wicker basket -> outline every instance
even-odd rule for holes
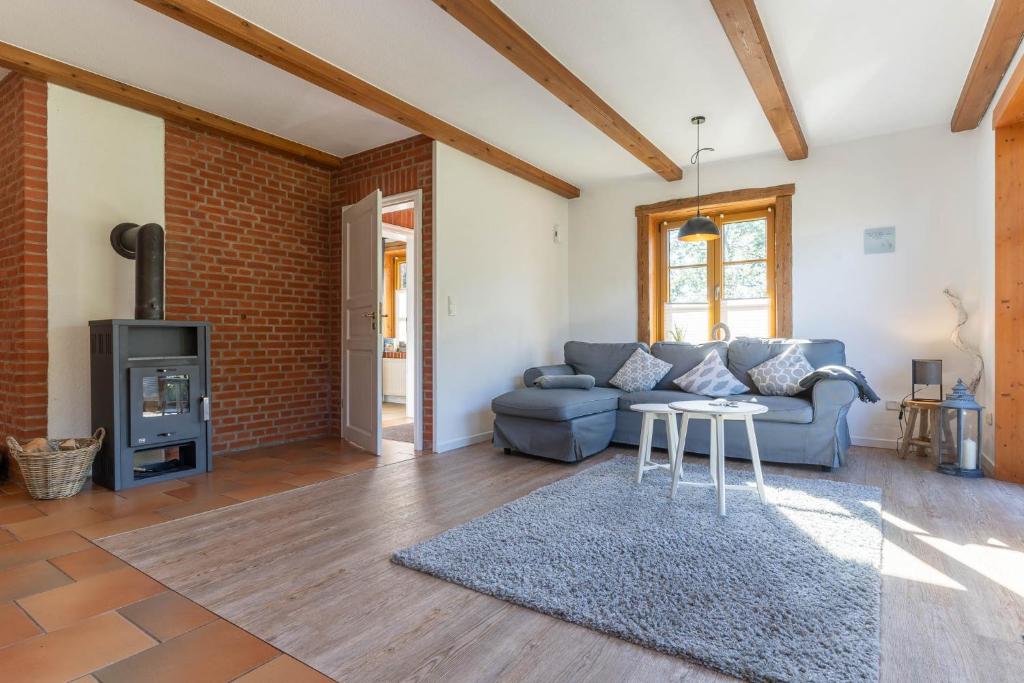
[[[69,497],[78,493],[90,475],[91,466],[106,434],[103,428],[98,428],[91,438],[72,439],[76,442],[77,448],[70,450],[61,450],[59,444],[69,439],[48,440],[51,451],[28,452],[11,436],[7,437],[6,442],[10,453],[17,462],[22,473],[29,494],[36,499],[52,499]]]

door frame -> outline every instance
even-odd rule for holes
[[[423,335],[424,326],[423,309],[424,290],[423,285],[423,239],[422,216],[423,195],[422,188],[407,192],[383,197],[381,202],[382,214],[395,207],[404,204],[410,204],[414,214],[412,249],[407,249],[407,262],[412,259],[413,281],[416,290],[413,303],[415,319],[413,359],[414,367],[414,386],[411,390],[415,392],[414,427],[414,449],[420,452],[423,448],[423,423],[425,395],[423,389],[423,362],[424,358]],[[342,362],[339,369],[341,373],[341,396],[346,397],[347,377]],[[341,406],[340,416],[341,420],[340,428],[342,436],[344,432],[345,416],[348,409],[348,404]],[[342,296],[341,321],[345,319],[345,297]],[[344,334],[340,334],[340,342],[342,346],[340,358],[344,359]],[[382,356],[378,354],[378,373],[382,368]],[[382,430],[382,425],[378,423],[378,430]],[[343,259],[339,266],[344,267]],[[380,336],[380,325],[377,332]]]

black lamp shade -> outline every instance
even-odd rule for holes
[[[913,384],[928,385],[942,385],[942,360],[920,359],[913,359],[912,365]]]
[[[718,239],[721,235],[720,230],[713,220],[705,216],[699,214],[686,221],[679,230],[677,239],[680,241],[707,241]]]

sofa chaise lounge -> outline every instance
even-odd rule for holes
[[[529,368],[523,375],[524,386],[493,399],[494,424],[493,445],[498,448],[569,462],[580,461],[605,449],[612,443],[635,446],[639,443],[641,415],[629,409],[634,404],[708,399],[682,391],[671,382],[701,362],[711,352],[719,353],[731,373],[750,388],[749,393],[729,397],[738,401],[756,399],[770,410],[753,418],[762,461],[814,465],[829,469],[842,465],[850,442],[846,413],[859,392],[853,382],[837,379],[819,380],[810,390],[796,396],[761,396],[747,373],[750,369],[797,344],[813,368],[846,364],[844,343],[834,340],[793,340],[741,338],[728,342],[717,341],[700,344],[659,342],[650,347],[642,343],[590,343],[571,340],[564,345],[564,364]],[[651,391],[624,392],[608,382],[636,349],[642,349],[674,366]],[[541,375],[568,375],[589,374],[596,378],[593,389],[543,389],[532,386]],[[687,452],[708,454],[711,430],[708,421],[691,422],[685,446]],[[727,457],[750,458],[742,422],[726,423]],[[654,433],[654,447],[666,448],[664,429]]]

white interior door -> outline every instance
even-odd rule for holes
[[[381,454],[381,422],[382,394],[381,389],[382,339],[380,331],[382,239],[381,228],[381,194],[379,190],[343,210],[343,372],[344,400],[342,433],[345,438],[360,447]]]

